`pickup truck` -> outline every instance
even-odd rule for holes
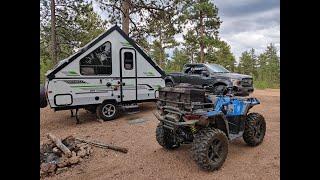
[[[216,64],[196,63],[198,64],[186,64],[183,68],[183,72],[177,72],[168,74],[165,78],[165,82],[167,87],[172,87],[180,83],[186,83],[194,85],[201,86],[205,88],[214,94],[222,94],[226,88],[232,88],[234,95],[239,96],[247,96],[254,91],[253,84],[253,80],[252,76],[241,74],[231,72],[220,65]]]

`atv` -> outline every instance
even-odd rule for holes
[[[223,164],[226,159],[228,152],[228,145],[229,141],[242,137],[248,146],[256,146],[262,143],[266,132],[266,123],[264,117],[258,113],[248,113],[253,106],[260,104],[258,99],[251,97],[245,98],[232,96],[232,92],[214,96],[207,93],[204,88],[202,88],[183,84],[173,87],[164,87],[159,89],[159,98],[157,102],[158,111],[154,114],[160,122],[156,129],[156,140],[162,146],[167,149],[173,149],[177,148],[182,144],[191,144],[191,154],[196,163],[204,170],[213,171],[219,169]],[[230,88],[227,92],[231,92]]]

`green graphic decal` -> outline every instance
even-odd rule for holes
[[[61,73],[67,74],[65,75],[69,76],[79,76],[79,74],[75,71],[73,70],[69,70],[68,72],[65,71]]]
[[[155,74],[153,72],[149,71],[147,72],[143,72],[145,75],[150,76],[155,76]]]
[[[132,47],[132,45],[128,42],[121,42],[121,44],[125,46],[129,46]]]

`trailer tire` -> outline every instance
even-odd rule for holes
[[[117,118],[119,114],[119,108],[116,103],[106,101],[108,102],[104,102],[97,107],[97,116],[101,119],[105,121],[108,121],[113,120]]]
[[[228,152],[228,139],[224,132],[218,129],[204,128],[199,131],[199,132],[195,134],[194,139],[192,144],[191,153],[192,157],[196,162],[200,168],[209,171],[213,171],[218,169],[222,166],[226,159]],[[216,146],[213,145],[215,144]]]
[[[162,123],[159,123],[156,129],[156,139],[159,144],[163,147],[167,149],[174,149],[179,147],[180,145],[180,143],[174,141],[174,137],[175,138],[172,133],[167,130],[163,127]]]
[[[45,108],[47,106],[47,102],[45,88],[43,85],[40,85],[40,108]]]
[[[173,82],[169,81],[165,83],[165,86],[168,87],[174,87],[174,86]]]
[[[250,146],[256,146],[262,143],[263,140],[266,132],[266,123],[264,118],[261,114],[257,113],[251,113],[247,115],[245,122],[245,127],[244,131],[243,136],[244,141]]]

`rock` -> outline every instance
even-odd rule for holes
[[[76,152],[74,151],[72,151],[72,157],[76,156]]]
[[[57,165],[60,169],[61,168],[69,165],[69,158],[65,157],[67,156],[63,156],[59,159],[59,163],[58,161]]]
[[[64,168],[59,168],[56,170],[56,174],[59,174],[68,170],[68,168],[66,167],[62,167]]]
[[[83,147],[87,146],[87,143],[80,143],[76,145],[76,146],[80,148]]]
[[[45,160],[46,163],[54,162],[55,163],[59,161],[59,157],[55,154],[53,153],[49,153],[51,154],[48,154]]]
[[[81,149],[77,152],[77,156],[84,157],[87,153],[87,151],[82,147],[83,148],[79,148]]]
[[[57,167],[58,166],[54,163],[42,163],[40,166],[42,172],[46,173],[47,174],[55,172],[55,171]]]
[[[62,152],[59,148],[55,147],[53,149],[53,153],[54,153],[59,156],[61,156]]]
[[[76,141],[74,137],[72,135],[67,137],[63,140],[62,141],[62,142],[65,146],[69,148],[70,151],[73,151],[76,145]]]
[[[80,157],[75,155],[73,155],[70,159],[69,157],[69,162],[71,165],[79,163],[80,159]]]

